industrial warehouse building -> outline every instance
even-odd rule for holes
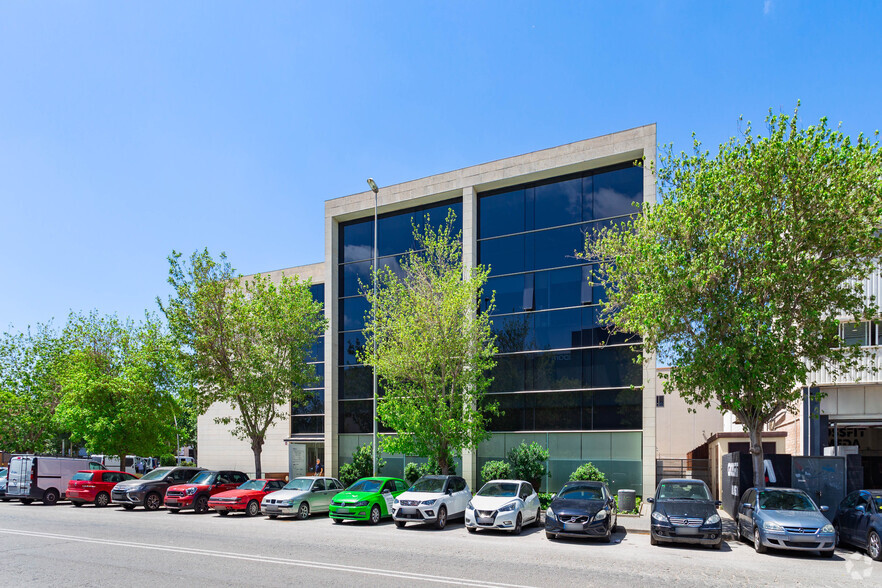
[[[411,222],[440,224],[452,209],[462,232],[465,265],[484,264],[492,268],[486,290],[497,293],[493,328],[501,336],[491,393],[505,413],[491,422],[492,438],[463,456],[457,466],[473,488],[479,486],[479,470],[486,461],[504,458],[512,446],[535,440],[550,450],[549,473],[541,489],[556,491],[578,465],[590,460],[609,476],[612,488],[634,488],[640,495],[655,488],[656,432],[656,360],[649,356],[642,365],[633,362],[640,350],[639,337],[612,336],[598,325],[599,304],[605,293],[587,282],[592,266],[576,256],[591,229],[623,221],[635,212],[634,203],[655,201],[655,181],[648,167],[634,166],[638,159],[655,160],[655,124],[380,188],[378,196],[378,265],[396,268],[401,256],[413,247]],[[364,341],[361,331],[369,305],[359,293],[359,281],[368,282],[373,255],[374,193],[369,191],[325,202],[325,261],[271,272],[313,279],[313,295],[324,302],[329,329],[314,351],[317,371],[322,377],[311,404],[290,411],[290,419],[271,430],[263,451],[263,470],[269,473],[303,475],[318,456],[324,461],[326,474],[335,475],[358,445],[372,441],[372,375],[370,367],[359,365],[355,351]],[[253,472],[253,459],[248,443],[235,439],[214,418],[231,413],[231,407],[217,404],[198,420],[199,464],[205,467],[236,468]],[[402,476],[406,461],[423,461],[411,456],[385,455],[384,474]]]

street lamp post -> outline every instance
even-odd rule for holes
[[[372,339],[373,341],[373,353],[374,361],[376,364],[376,352],[377,348],[376,335],[377,270],[378,245],[377,234],[378,216],[377,212],[378,208],[378,186],[372,178],[368,178],[367,182],[374,196],[373,266],[372,276],[373,304],[371,305],[372,319],[374,331]],[[378,396],[376,367],[372,366],[373,378],[373,402],[372,419],[373,425],[372,448],[372,475],[377,476],[377,447],[378,437],[377,408]]]

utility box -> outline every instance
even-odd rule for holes
[[[633,511],[636,507],[636,491],[632,489],[620,489],[617,494],[618,500],[618,512],[627,511]]]

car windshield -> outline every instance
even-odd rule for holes
[[[658,495],[658,499],[663,500],[701,500],[705,501],[710,500],[710,497],[706,485],[702,483],[682,482],[669,482],[660,484]]]
[[[576,500],[602,500],[603,498],[602,489],[593,487],[577,486],[578,487],[565,488],[558,494],[558,498],[562,498]]]
[[[169,469],[155,469],[141,477],[140,480],[144,481],[151,480],[159,480],[165,477],[171,470]]]
[[[73,481],[86,481],[91,480],[92,476],[92,472],[78,472],[70,479]]]
[[[801,511],[815,511],[817,510],[814,504],[808,496],[800,492],[793,492],[775,491],[759,491],[759,509],[764,510]]]
[[[212,484],[217,475],[216,472],[207,471],[203,471],[198,473],[190,479],[187,483],[190,484]]]
[[[237,489],[244,490],[262,490],[266,482],[261,480],[250,480],[240,485]]]
[[[443,478],[421,478],[410,487],[409,491],[414,492],[437,493],[442,492],[446,480]]]
[[[365,492],[374,493],[379,491],[382,485],[382,481],[370,479],[362,479],[351,485],[347,490],[353,492]]]
[[[298,490],[303,491],[307,490],[311,487],[312,481],[311,479],[299,478],[295,478],[287,483],[284,487],[284,489],[289,490]]]
[[[518,488],[519,484],[511,482],[495,482],[485,484],[478,493],[477,496],[498,497],[513,497],[517,496]]]

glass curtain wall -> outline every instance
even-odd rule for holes
[[[311,438],[323,435],[324,431],[324,336],[320,336],[316,341],[311,350],[310,355],[312,359],[310,362],[315,368],[318,380],[310,387],[304,389],[310,395],[310,399],[304,406],[291,406],[291,435]],[[325,289],[324,284],[313,284],[310,288],[314,300],[325,304]]]

